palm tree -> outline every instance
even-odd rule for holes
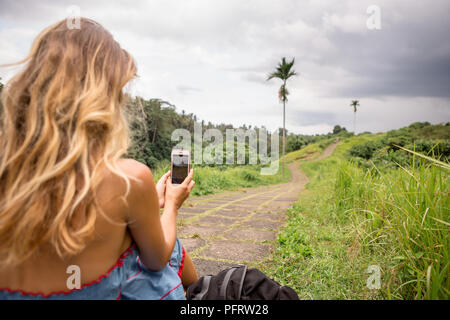
[[[356,136],[356,127],[355,125],[356,121],[356,117],[357,107],[360,106],[359,101],[360,100],[352,100],[350,106],[353,106],[354,110],[354,122],[353,120],[354,133]]]
[[[283,81],[283,83],[280,88],[278,94],[280,100],[283,104],[283,130],[282,159],[283,163],[282,168],[282,177],[284,180],[284,166],[285,144],[286,137],[285,122],[285,105],[287,101],[287,96],[289,93],[286,87],[286,83],[288,79],[298,74],[292,69],[295,59],[294,57],[291,62],[286,62],[286,58],[284,56],[281,62],[277,65],[275,72],[268,75],[267,81],[273,78],[277,78]]]

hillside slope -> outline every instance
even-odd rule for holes
[[[450,198],[447,193],[450,188],[449,170],[402,150],[389,148],[389,138],[405,137],[401,134],[410,131],[406,136],[413,137],[413,143],[424,138],[410,133],[414,130],[424,130],[425,126],[418,129],[403,129],[379,135],[367,134],[344,139],[331,157],[320,161],[305,161],[300,164],[301,168],[310,178],[307,189],[288,213],[289,223],[277,238],[277,246],[274,257],[260,266],[270,276],[295,288],[302,299],[449,299],[449,264]],[[368,160],[351,154],[359,146],[387,141]],[[449,126],[439,125],[435,133],[428,128],[425,132],[446,145]],[[373,281],[374,270],[380,272],[379,289],[374,289],[378,283]],[[378,151],[394,159],[389,162],[389,158],[376,159]],[[300,151],[286,155],[287,159],[298,158]],[[322,149],[317,145],[310,145],[309,148]],[[402,164],[394,163],[395,159],[402,159]],[[442,159],[441,153],[433,155]],[[427,153],[432,156],[435,148]]]

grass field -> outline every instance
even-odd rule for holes
[[[192,196],[202,195],[215,193],[226,190],[235,190],[241,188],[253,187],[256,186],[273,184],[290,181],[290,172],[287,168],[285,171],[285,177],[283,181],[281,174],[281,163],[277,174],[273,175],[261,175],[260,170],[262,166],[258,165],[246,165],[234,166],[224,165],[211,167],[207,166],[193,166],[194,172],[195,187],[192,191]],[[166,172],[169,170],[170,166],[168,162],[157,167],[153,172],[156,181]]]
[[[368,169],[362,168],[348,158],[347,151],[350,147],[378,138],[369,134],[346,139],[337,148],[332,156],[322,161],[301,163],[301,167],[310,178],[307,188],[293,208],[288,211],[288,224],[278,237],[274,257],[258,266],[265,272],[278,281],[294,288],[302,299],[449,299],[449,226],[450,184],[449,171],[419,157],[413,157],[411,165],[407,167],[385,170],[375,167]],[[366,284],[370,276],[368,266],[376,266],[381,272],[380,289],[369,289]],[[311,145],[311,149],[320,147]]]

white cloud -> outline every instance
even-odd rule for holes
[[[348,104],[351,99],[359,98],[362,105],[357,115],[357,131],[378,131],[390,129],[416,121],[450,121],[450,59],[450,44],[444,40],[450,26],[447,14],[450,4],[444,0],[438,0],[429,4],[422,1],[378,0],[382,12],[382,29],[376,34],[366,28],[368,0],[356,1],[345,0],[307,1],[288,0],[276,1],[260,0],[246,1],[234,0],[134,1],[132,5],[124,1],[67,1],[55,4],[44,1],[3,1],[0,16],[0,63],[24,58],[36,34],[46,26],[65,17],[67,6],[74,4],[80,7],[82,15],[98,21],[108,29],[119,43],[136,58],[140,78],[131,84],[132,93],[149,98],[163,98],[204,120],[219,123],[264,125],[272,130],[282,124],[281,109],[277,95],[280,82],[275,80],[266,83],[267,74],[273,70],[282,56],[295,57],[299,76],[289,81],[288,88],[291,93],[287,107],[287,124],[289,130],[305,133],[329,132],[336,123],[352,129],[352,112]],[[0,76],[7,79],[11,74],[0,68]]]

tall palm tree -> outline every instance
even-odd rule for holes
[[[354,119],[353,123],[354,131],[353,131],[356,136],[356,117],[357,107],[360,106],[359,101],[360,100],[352,100],[350,106],[353,106],[354,110]]]
[[[286,139],[285,120],[285,107],[289,93],[286,87],[287,80],[293,76],[297,75],[296,71],[292,69],[295,61],[294,57],[290,62],[286,62],[286,58],[284,56],[281,61],[276,68],[277,69],[268,76],[267,81],[272,79],[277,78],[283,81],[283,83],[280,88],[278,94],[280,100],[283,104],[283,132],[282,155],[282,159],[283,163],[282,168],[282,177],[284,180],[284,160]]]

